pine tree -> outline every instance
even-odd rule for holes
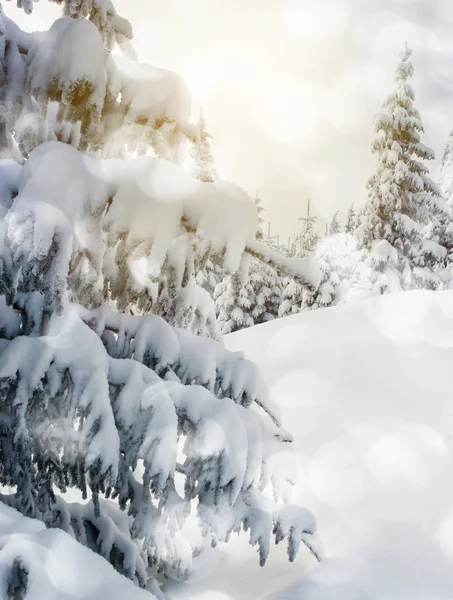
[[[309,198],[307,205],[307,212],[305,217],[300,217],[299,219],[302,223],[302,228],[300,232],[293,237],[290,252],[290,256],[301,257],[307,256],[315,247],[319,239],[319,237],[315,230],[316,217],[311,215],[310,211],[311,207],[311,201]]]
[[[192,145],[190,154],[194,162],[194,166],[192,170],[193,176],[204,182],[215,182],[218,178],[218,174],[215,165],[215,160],[211,151],[209,139],[213,137],[207,130],[206,123],[201,109],[198,123],[199,137]]]
[[[354,236],[342,232],[335,235],[322,238],[316,248],[313,257],[321,272],[321,280],[319,286],[315,289],[305,291],[302,297],[299,310],[314,309],[332,306],[346,299],[350,288],[353,284],[357,265],[361,258],[361,254],[357,247],[357,242]]]
[[[414,106],[415,94],[408,81],[413,74],[413,66],[410,60],[412,51],[406,46],[396,70],[394,90],[384,102],[385,113],[378,114],[375,120],[376,135],[372,147],[378,158],[374,174],[368,181],[369,201],[365,209],[362,223],[356,233],[362,243],[374,256],[372,260],[380,265],[381,272],[392,262],[398,273],[398,284],[396,288],[408,289],[415,286],[436,287],[439,283],[434,271],[445,259],[447,252],[440,239],[429,238],[428,226],[435,222],[442,230],[451,216],[448,207],[441,197],[439,187],[429,178],[428,169],[422,161],[434,159],[433,151],[420,142],[420,135],[424,130],[419,112]],[[390,248],[382,246],[381,241],[386,241]]]
[[[309,256],[316,248],[319,241],[319,237],[315,230],[316,217],[311,215],[311,200],[308,198],[306,217],[300,217],[299,219],[302,223],[302,228],[300,232],[294,236],[289,251],[289,255],[300,258]],[[282,292],[282,301],[280,305],[278,313],[280,317],[286,316],[300,312],[304,297],[307,291],[306,287],[300,284],[291,277],[284,277],[281,282]]]
[[[345,232],[349,234],[353,234],[355,230],[358,225],[358,215],[356,215],[354,207],[354,206],[353,202],[347,212],[347,221],[345,227]]]
[[[264,224],[264,219],[261,214],[261,213],[265,211],[264,207],[263,207],[261,202],[261,198],[259,197],[258,190],[257,190],[255,195],[254,202],[257,211],[258,217],[258,227],[256,235],[257,239],[263,240],[264,236],[263,226]]]
[[[110,0],[64,1],[66,19],[58,19],[48,31],[29,35],[0,13],[1,110],[0,137],[2,188],[0,223],[0,484],[5,493],[0,498],[28,516],[63,529],[107,559],[120,572],[145,588],[149,574],[159,572],[185,578],[197,549],[183,534],[183,525],[195,504],[202,532],[213,544],[227,540],[231,533],[247,527],[264,565],[271,535],[288,539],[288,555],[292,561],[302,541],[316,553],[315,523],[309,512],[285,503],[291,476],[279,447],[292,439],[282,428],[268,390],[256,367],[239,354],[228,352],[220,343],[168,325],[175,320],[196,329],[212,308],[212,300],[194,284],[194,237],[200,235],[209,251],[220,253],[226,271],[235,272],[248,254],[307,285],[315,285],[317,276],[304,267],[278,256],[255,239],[259,220],[252,200],[233,184],[200,183],[175,164],[152,156],[117,160],[152,147],[157,133],[168,123],[171,147],[195,130],[185,119],[191,110],[184,83],[177,75],[142,65],[110,52],[115,43],[129,50],[130,25],[116,13]],[[21,559],[13,554],[0,582],[0,597],[8,597],[13,569]],[[83,505],[65,502],[65,493],[72,488],[91,501]],[[31,12],[32,0],[19,0],[18,5]],[[273,501],[262,491],[275,483]]]
[[[280,285],[280,279],[273,268],[252,257],[244,276],[241,278],[239,274],[234,274],[227,277],[217,286],[215,291],[216,309],[219,326],[223,334],[228,334],[238,330],[267,322],[277,317],[282,297],[282,291]]]
[[[453,192],[453,131],[451,131],[445,149],[442,160],[439,178],[439,187],[444,198],[450,205]]]
[[[338,218],[339,214],[339,211],[336,211],[333,216],[331,222],[329,226],[329,235],[335,235],[339,233],[340,231],[340,227]]]

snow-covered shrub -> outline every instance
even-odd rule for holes
[[[0,483],[15,492],[0,499],[51,527],[59,527],[106,558],[120,572],[142,587],[154,570],[181,577],[188,575],[196,546],[182,534],[187,515],[196,510],[202,534],[216,544],[243,528],[250,531],[250,543],[259,545],[261,565],[268,555],[270,537],[287,538],[289,558],[293,560],[301,542],[316,551],[315,524],[310,512],[286,503],[293,478],[277,452],[289,440],[258,369],[240,354],[226,351],[220,343],[169,324],[190,325],[196,330],[209,325],[212,306],[206,292],[195,286],[193,240],[203,238],[206,250],[220,254],[225,270],[234,272],[247,252],[307,285],[316,285],[317,273],[310,263],[286,260],[255,239],[258,219],[254,204],[243,191],[230,183],[200,183],[174,163],[151,156],[111,158],[112,140],[135,153],[141,143],[153,145],[159,122],[184,129],[188,107],[181,99],[181,79],[109,54],[113,31],[125,36],[126,22],[117,16],[109,0],[64,3],[73,18],[59,19],[48,32],[27,35],[1,13],[5,44],[0,92],[5,100],[0,129],[3,155],[14,157],[1,161],[0,270]],[[79,135],[55,142],[49,102],[57,102],[57,122]],[[21,554],[9,554],[1,584],[10,587]],[[24,110],[38,134],[22,136],[16,126]],[[92,502],[82,506],[66,502],[64,495],[72,487]],[[134,137],[124,141],[116,134],[128,124],[134,125]],[[83,154],[86,148],[103,152]]]

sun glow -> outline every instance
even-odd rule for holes
[[[275,92],[256,110],[255,119],[259,120],[259,125],[264,129],[270,138],[278,142],[295,145],[301,147],[310,142],[318,129],[322,118],[324,98],[323,89],[319,86],[308,82],[300,81],[275,86]]]
[[[282,21],[288,32],[294,35],[302,37],[308,41],[317,41],[321,39],[330,37],[337,34],[342,34],[347,25],[348,19],[347,13],[344,5],[343,0],[326,0],[314,2],[311,0],[294,0],[286,4],[282,12]]]

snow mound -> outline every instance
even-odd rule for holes
[[[0,598],[23,597],[14,595],[14,589],[23,577],[27,583],[27,592],[25,596],[26,600],[100,600],[104,598],[110,600],[150,600],[157,598],[150,593],[137,587],[129,580],[118,574],[108,562],[77,542],[69,535],[58,529],[47,529],[41,521],[25,518],[13,509],[0,502]]]
[[[278,595],[278,600],[444,600],[453,597],[453,579],[452,564],[433,541],[417,525],[405,524],[396,524],[386,522],[369,539],[346,558],[329,558],[306,580]]]
[[[414,291],[377,297],[366,301],[287,317],[227,336],[226,345],[231,350],[240,350],[260,367],[276,401],[282,409],[283,425],[293,433],[299,480],[292,501],[308,507],[315,515],[326,556],[330,557],[308,579],[275,597],[281,600],[300,598],[307,600],[372,600],[441,599],[453,597],[452,565],[453,555],[453,411],[451,384],[453,352],[453,292]],[[235,590],[234,598],[274,598],[277,586],[262,586],[244,574],[240,590]],[[300,563],[279,579],[280,590],[304,575]],[[280,565],[271,561],[268,566],[277,578]],[[232,558],[227,565],[233,572],[235,562]]]

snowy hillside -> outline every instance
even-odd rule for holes
[[[192,584],[183,589],[175,585],[170,598],[236,600],[265,598],[283,600],[437,600],[453,598],[453,466],[453,292],[430,292],[422,291],[383,296],[361,303],[300,314],[229,335],[225,340],[230,350],[243,350],[247,357],[257,362],[283,410],[285,426],[295,434],[295,453],[300,477],[295,500],[314,511],[327,558],[319,569],[312,571],[309,580],[302,579],[315,562],[302,552],[293,566],[286,563],[280,548],[272,549],[268,565],[260,571],[254,551],[243,542],[234,540],[222,553],[207,559]]]

